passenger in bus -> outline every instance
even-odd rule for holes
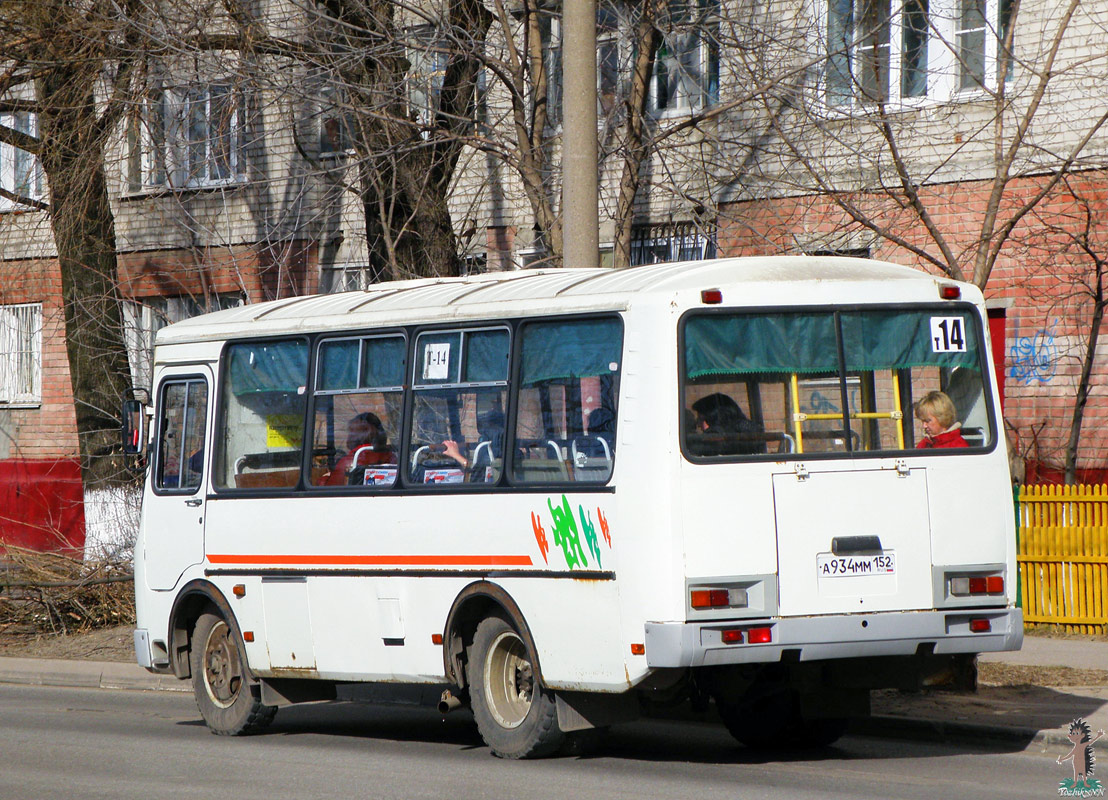
[[[915,404],[915,416],[921,421],[925,435],[917,444],[917,448],[946,448],[969,447],[968,443],[961,432],[961,423],[957,420],[955,407],[950,397],[940,391],[931,391]]]
[[[323,485],[340,486],[362,483],[357,478],[357,472],[371,465],[396,463],[395,454],[387,448],[387,435],[378,416],[370,412],[364,412],[353,417],[349,422],[347,428],[347,451],[339,460],[329,474],[324,477]]]
[[[493,466],[493,460],[501,458],[503,436],[505,427],[505,415],[498,409],[493,409],[477,417],[478,441],[474,448],[472,462],[462,451],[463,445],[454,440],[444,440],[442,444],[444,454],[459,464],[467,473],[468,482],[494,482],[498,476]]]
[[[728,455],[765,453],[766,443],[761,439],[762,429],[758,424],[748,418],[733,398],[723,393],[713,393],[698,400],[691,405],[696,417],[694,428],[697,435],[689,438],[690,449],[697,455]]]

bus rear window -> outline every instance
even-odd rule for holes
[[[959,448],[990,445],[993,438],[983,380],[984,370],[980,328],[974,310],[957,305],[932,308],[754,313],[706,313],[689,317],[683,329],[684,448],[690,456],[707,458],[814,453],[859,453],[898,452],[933,443],[913,413],[917,403],[926,397],[928,409],[936,402],[950,410],[948,423]]]
[[[226,365],[220,402],[220,429],[217,440],[218,451],[214,477],[217,488],[245,489],[294,487],[298,484],[304,436],[304,415],[306,399],[308,348],[306,341],[298,339],[263,343],[252,342],[228,345],[225,360]]]

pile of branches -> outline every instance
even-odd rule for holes
[[[33,551],[8,545],[0,553],[0,632],[35,634],[72,634],[133,623],[135,618],[133,578],[130,562],[109,560],[87,561],[57,553]]]

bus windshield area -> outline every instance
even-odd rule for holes
[[[972,307],[948,305],[932,307],[784,311],[767,313],[715,311],[689,314],[682,328],[682,365],[683,429],[685,452],[694,459],[738,458],[827,453],[890,453],[932,446],[969,448],[990,446],[995,438],[983,378],[985,366],[979,321]],[[946,440],[924,429],[914,412],[921,399],[928,414],[939,406]]]

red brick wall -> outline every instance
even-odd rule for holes
[[[1049,469],[1063,465],[1092,308],[1089,286],[1096,276],[1092,261],[1079,241],[1084,237],[1097,257],[1108,259],[1108,174],[1090,171],[1070,178],[1071,194],[1058,190],[1021,220],[1006,243],[984,291],[988,302],[1006,306],[1005,365],[1006,421],[1018,452],[1032,463],[1032,474],[1050,475]],[[937,268],[903,245],[875,237],[827,197],[804,197],[733,204],[720,211],[719,254],[726,256],[842,250],[870,245],[870,256],[936,272]],[[980,237],[990,184],[982,182],[927,187],[924,198],[936,225],[972,281],[972,254]],[[1108,363],[1102,355],[1096,359],[1079,447],[1078,466],[1097,478],[1108,465]],[[937,255],[941,252],[916,215],[881,195],[858,195],[851,198],[870,218],[903,239],[904,243]],[[999,213],[1000,223],[1010,220],[1014,209],[1043,186],[1044,177],[1013,182]],[[1108,354],[1108,330],[1098,352]]]
[[[5,418],[0,424],[0,458],[27,459],[47,459],[72,458],[78,455],[75,414],[72,403],[70,376],[65,343],[60,277],[56,260],[35,260],[16,262],[0,262],[0,304],[43,303],[42,359],[42,390],[41,405],[29,408],[9,408],[0,404],[0,412]]]
[[[318,288],[318,254],[315,244],[297,241],[272,248],[237,247],[188,250],[147,251],[120,254],[118,260],[123,294],[129,297],[188,296],[202,298],[210,294],[243,293],[251,303],[316,292]]]

